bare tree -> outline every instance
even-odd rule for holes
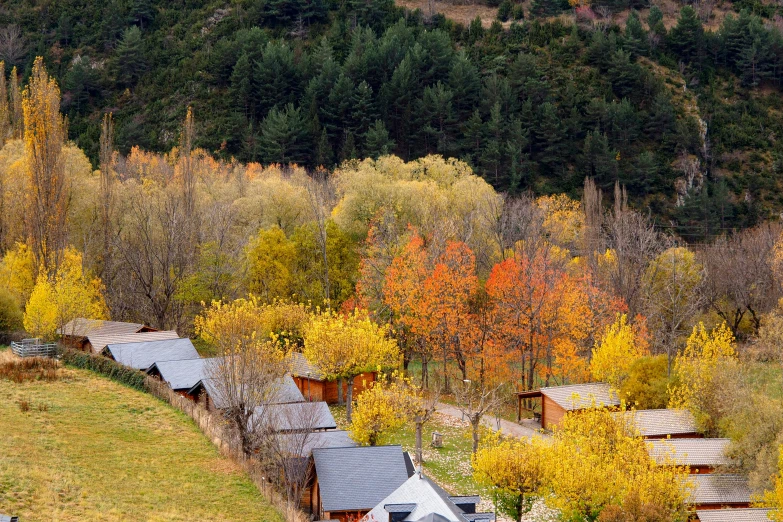
[[[420,466],[423,462],[423,428],[425,424],[431,420],[435,412],[441,396],[441,389],[437,388],[428,392],[422,391],[408,407],[410,417],[415,426],[415,462]]]
[[[705,267],[706,276],[705,287],[706,298],[711,308],[728,324],[735,336],[740,336],[739,328],[744,318],[749,315],[756,334],[760,330],[762,315],[775,305],[778,294],[774,280],[774,274],[768,262],[781,231],[780,225],[776,223],[766,223],[752,229],[739,232],[730,237],[722,236],[701,250],[701,260]]]
[[[27,53],[27,42],[19,26],[15,24],[11,24],[0,28],[0,58],[11,65],[16,65],[20,63]]]
[[[468,421],[471,425],[473,442],[472,447],[473,454],[477,453],[479,441],[481,422],[485,415],[499,406],[503,402],[503,398],[499,391],[502,385],[494,386],[483,386],[468,380],[464,380],[461,385],[454,386],[454,393],[457,407]]]
[[[106,287],[106,293],[111,295],[112,271],[112,251],[113,247],[112,243],[114,182],[114,175],[112,168],[114,154],[113,147],[113,122],[111,113],[106,113],[103,119],[100,140],[100,152],[101,222],[103,246],[102,261],[100,273],[102,281]]]
[[[322,279],[324,290],[324,296],[327,307],[331,306],[331,291],[329,271],[329,263],[327,247],[327,229],[328,217],[334,201],[334,190],[326,172],[318,169],[308,181],[306,187],[309,202],[316,229],[316,239],[323,262]]]

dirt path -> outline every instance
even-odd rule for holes
[[[500,430],[504,435],[508,435],[520,438],[529,438],[533,437],[546,438],[550,436],[539,431],[539,425],[533,421],[527,421],[523,420],[521,425],[516,423],[490,415],[485,415],[482,420],[482,424],[496,430]],[[443,403],[438,403],[436,409],[439,413],[459,419],[464,420],[462,412],[455,406]]]

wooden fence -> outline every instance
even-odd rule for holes
[[[189,416],[225,457],[230,458],[244,469],[265,498],[282,513],[287,522],[309,522],[310,518],[302,511],[291,505],[265,478],[265,474],[261,469],[259,463],[251,459],[246,459],[241,449],[241,444],[237,436],[231,432],[225,421],[219,414],[209,411],[203,406],[173,391],[165,382],[137,371],[144,377],[141,389],[162,400]],[[86,354],[97,363],[90,366],[92,370],[129,385],[122,373],[129,368],[99,355],[87,354],[66,349],[64,356],[65,363],[81,361]],[[75,366],[84,367],[82,362]]]
[[[55,343],[43,343],[38,339],[25,339],[17,342],[12,341],[10,345],[13,353],[20,357],[53,357],[57,355],[58,351],[58,345]]]

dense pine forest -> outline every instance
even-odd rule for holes
[[[101,116],[110,110],[114,115],[118,150],[125,155],[135,146],[151,151],[168,151],[179,142],[179,127],[190,105],[196,120],[195,143],[220,159],[331,168],[345,160],[393,153],[408,161],[431,153],[462,159],[497,189],[505,192],[566,193],[577,198],[586,175],[607,191],[618,181],[626,187],[632,204],[654,216],[658,225],[692,242],[711,238],[729,229],[751,226],[780,209],[780,120],[783,41],[775,8],[747,1],[722,6],[720,21],[708,2],[685,6],[669,21],[660,8],[635,1],[608,0],[572,7],[558,0],[536,0],[530,5],[501,4],[498,21],[487,27],[478,19],[466,27],[441,16],[403,10],[388,0],[248,0],[220,2],[138,0],[31,2],[10,0],[0,7],[0,59],[17,68],[24,82],[39,55],[61,86],[69,136],[97,167]]]

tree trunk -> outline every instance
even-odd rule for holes
[[[428,389],[428,376],[429,378],[428,369],[428,362],[425,356],[422,359],[422,386],[424,389]]]
[[[479,443],[479,431],[481,416],[476,415],[470,419],[472,430],[472,440],[473,438],[472,451],[474,456],[477,452]]]
[[[423,428],[423,424],[420,419],[417,419],[415,424],[416,428],[416,446],[415,451],[416,465],[421,466],[423,462],[422,437]]]
[[[348,378],[347,394],[346,401],[346,414],[347,422],[351,423],[352,419],[352,406],[353,390],[355,375]]]

